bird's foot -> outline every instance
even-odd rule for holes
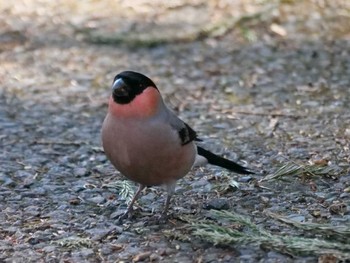
[[[167,215],[162,214],[160,215],[155,215],[151,216],[144,221],[146,226],[159,226],[163,225],[167,223],[168,217]]]
[[[169,217],[167,213],[167,211],[163,211],[159,218],[159,222],[162,223],[166,223],[168,221]]]
[[[169,217],[166,211],[164,211],[160,214],[162,215],[159,215],[155,216],[155,221],[156,219],[157,224],[161,225],[167,223],[167,222],[169,218]]]
[[[127,209],[129,210],[127,210],[117,218],[117,224],[120,224],[118,225],[122,224],[125,219],[131,219],[133,215],[133,210]]]

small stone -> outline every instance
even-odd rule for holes
[[[194,189],[203,187],[208,184],[208,181],[203,179],[201,179],[197,181],[194,181],[191,185],[192,188]]]
[[[337,199],[338,198],[338,194],[337,192],[333,192],[328,194],[325,196],[325,202],[330,203],[331,203]]]
[[[81,255],[85,258],[88,258],[94,255],[94,253],[93,249],[89,248],[85,248],[80,251]]]
[[[106,200],[104,197],[99,195],[100,196],[96,196],[88,199],[86,200],[97,204],[99,204],[104,203]]]
[[[311,210],[311,215],[317,218],[321,216],[321,211],[319,210],[313,210],[312,212]]]
[[[123,215],[126,211],[127,210],[123,210],[119,209],[117,210],[110,215],[111,220],[112,219],[116,219]]]
[[[103,255],[107,255],[112,253],[113,251],[112,246],[109,244],[103,244],[101,248],[100,247],[99,252]]]
[[[96,161],[100,163],[105,162],[107,159],[105,155],[99,155],[97,156],[96,157]]]
[[[294,221],[299,222],[305,222],[305,216],[304,216],[300,214],[292,214],[288,216],[288,218]]]
[[[343,190],[345,193],[350,193],[350,187],[348,187]]]
[[[158,262],[160,258],[156,253],[152,253],[149,257],[150,262]]]
[[[69,203],[72,205],[79,205],[81,202],[82,201],[78,198],[73,198],[69,200]]]
[[[153,192],[149,192],[151,193],[147,193],[146,195],[141,196],[139,200],[143,203],[150,203],[150,202],[155,200],[157,197],[155,193]]]
[[[223,259],[223,262],[232,262],[232,256],[230,255],[225,255]]]
[[[2,185],[8,187],[15,187],[16,185],[16,183],[9,177],[4,174],[1,173],[0,176],[0,185]]]
[[[75,176],[80,177],[86,176],[88,174],[88,170],[85,168],[75,168],[74,171]]]
[[[35,206],[29,206],[27,207],[26,207],[24,211],[26,215],[32,216],[36,216],[40,215],[39,207]]]
[[[91,235],[91,239],[95,241],[99,241],[106,237],[106,236],[114,230],[114,228],[92,228],[94,229],[90,229],[86,231]]]
[[[252,179],[252,177],[250,176],[242,176],[238,178],[238,182],[247,183],[251,181]]]
[[[315,192],[315,194],[318,198],[325,199],[326,197],[326,193],[322,192]]]
[[[78,184],[72,187],[73,191],[78,192],[84,191],[86,188],[84,186],[85,183],[83,182],[80,184]]]
[[[270,262],[283,262],[285,260],[285,256],[279,253],[274,251],[269,251],[271,252],[268,252],[266,257],[272,261]]]
[[[205,206],[204,204],[204,209],[210,210],[208,209],[222,210],[226,210],[230,208],[229,203],[227,199],[225,198],[215,198],[211,200]]]
[[[341,194],[340,193],[340,198],[346,198],[350,197],[350,193],[349,192],[345,192]]]
[[[15,232],[19,229],[17,227],[11,226],[7,228],[4,228],[5,231],[9,233],[7,234],[12,234],[17,233]]]
[[[45,252],[48,253],[49,253],[54,251],[58,249],[57,248],[56,246],[49,245],[51,246],[47,246],[41,249]]]
[[[24,179],[29,178],[33,176],[32,173],[22,170],[18,170],[17,172],[16,170],[15,176],[16,178],[24,180]]]
[[[344,203],[340,202],[337,202],[333,203],[333,204],[329,206],[329,211],[333,214],[343,215],[343,214],[347,212],[347,205]]]
[[[262,196],[260,197],[262,202],[266,204],[269,202],[269,198],[265,197],[266,196]]]
[[[152,253],[148,251],[146,252],[142,252],[137,255],[133,258],[132,262],[138,262],[143,261],[148,258],[149,258]]]

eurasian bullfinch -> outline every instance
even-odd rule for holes
[[[157,87],[152,80],[142,74],[131,71],[124,71],[115,76],[112,87],[112,93],[109,99],[108,112],[102,127],[102,142],[105,153],[116,169],[129,179],[139,184],[139,187],[122,218],[124,218],[132,213],[134,203],[143,189],[149,186],[166,185],[168,194],[163,212],[166,215],[175,186],[176,181],[186,175],[194,165],[197,160],[205,160],[211,164],[219,166],[240,174],[253,174],[250,170],[234,162],[217,155],[196,145],[195,141],[199,141],[195,131],[188,125],[176,116],[165,104]]]

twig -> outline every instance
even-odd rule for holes
[[[230,111],[230,113],[240,114],[247,115],[265,116],[274,117],[280,117],[297,118],[302,118],[307,117],[306,115],[294,114],[283,113],[277,112],[269,112],[271,113],[262,112],[244,111]]]

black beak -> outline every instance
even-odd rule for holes
[[[128,88],[124,81],[123,82],[122,78],[117,78],[119,79],[116,79],[112,86],[113,97],[114,96],[119,97],[127,97],[129,95]]]
[[[118,77],[114,82],[112,86],[112,96],[115,102],[119,104],[126,104],[130,102],[135,96],[132,96],[132,91],[130,87],[131,86],[128,86],[121,77]]]

